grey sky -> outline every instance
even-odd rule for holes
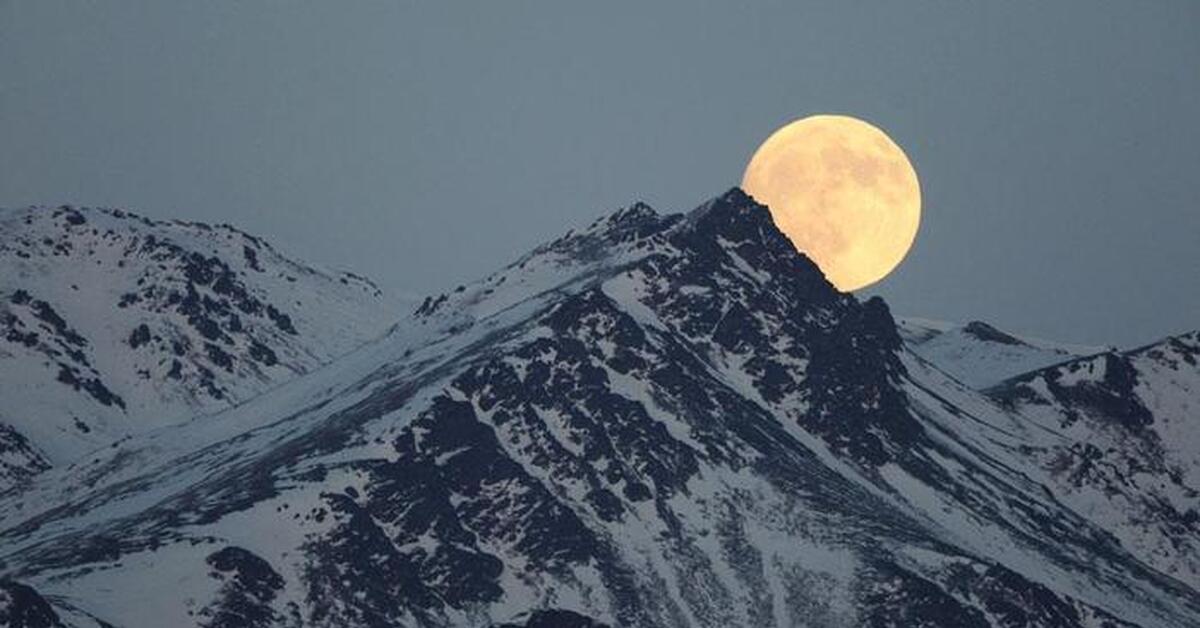
[[[1131,344],[1200,325],[1200,2],[867,2],[689,3],[378,3],[60,2],[0,0],[0,206],[68,203],[125,207],[148,215],[234,223],[303,258],[368,274],[390,291],[435,292],[484,274],[536,244],[630,201],[643,198],[661,211],[683,211],[737,183],[749,154],[773,129],[794,118],[817,112],[851,113],[880,125],[909,153],[921,177],[926,212],[916,246],[900,269],[876,289],[899,313],[954,320],[985,319],[1003,328],[1067,341]]]

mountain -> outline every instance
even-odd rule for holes
[[[1125,541],[1102,512],[1080,507],[1046,464],[1048,447],[1065,444],[1113,413],[1138,425],[1183,422],[1196,399],[1183,351],[1134,363],[1138,386],[1120,378],[1050,374],[1090,357],[1007,379],[981,391],[911,347],[883,301],[838,293],[774,226],[766,210],[736,188],[685,215],[660,215],[639,203],[544,245],[486,278],[427,299],[379,340],[225,411],[128,438],[38,476],[0,498],[0,615],[72,626],[649,626],[1160,627],[1200,625],[1200,593],[1190,579],[1154,560],[1155,547]],[[1119,392],[1154,417],[1097,402]],[[1141,387],[1153,374],[1161,388],[1180,391],[1170,404]],[[1160,541],[1189,543],[1192,531],[1153,528]],[[1195,447],[1179,441],[1180,459]]]
[[[915,354],[934,364],[963,383],[973,388],[982,389],[996,385],[1007,379],[1041,368],[1071,360],[1078,357],[1103,353],[1105,348],[1063,344],[1014,335],[998,329],[982,321],[973,321],[960,325],[915,318],[904,318],[897,321],[899,331],[909,349]]]
[[[987,391],[993,398],[1027,418],[1029,427],[1022,439],[1029,460],[1064,503],[1101,525],[1154,568],[1200,590],[1200,439],[1195,426],[1200,410],[1200,332],[1191,332],[1126,352],[1110,351],[1015,377]]]
[[[228,226],[150,220],[122,210],[65,207],[0,210],[0,413],[0,488],[25,481],[50,467],[70,463],[86,452],[147,431],[231,407],[347,352],[385,331],[389,316],[378,289],[367,280],[351,274],[326,272],[285,258],[264,241]]]

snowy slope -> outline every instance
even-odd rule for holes
[[[898,328],[909,349],[970,387],[981,389],[996,385],[1009,378],[1081,356],[1102,353],[1104,348],[1064,344],[1012,335],[980,321],[972,321],[964,325],[958,325],[909,317],[898,320]]]
[[[377,342],[225,412],[129,438],[68,468],[51,469],[0,500],[0,579],[6,579],[0,611],[52,612],[68,625],[273,626],[683,626],[1168,627],[1200,624],[1200,593],[1121,544],[1101,523],[1055,497],[1023,445],[1046,428],[1004,399],[972,389],[907,348],[884,302],[839,294],[772,224],[766,210],[735,189],[689,214],[661,216],[639,204],[547,245],[483,280],[430,299]]]
[[[1200,588],[1200,407],[1200,332],[1191,332],[1126,352],[1109,352],[1022,375],[991,389],[989,394],[1038,428],[1025,442],[1024,452],[1061,500],[1114,534],[1123,544],[1149,564],[1195,588]]]
[[[369,281],[350,274],[325,272],[287,259],[262,240],[227,226],[150,220],[118,210],[61,207],[0,210],[0,410],[0,488],[128,436],[235,405],[335,357],[382,333],[394,314],[382,305],[380,293]]]

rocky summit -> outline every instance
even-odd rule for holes
[[[960,327],[894,320],[885,302],[838,293],[774,226],[767,210],[736,188],[687,214],[660,215],[640,203],[549,242],[486,278],[428,298],[384,336],[340,358],[202,417],[138,432],[37,469],[0,496],[0,618],[21,626],[391,627],[812,626],[1146,628],[1200,625],[1196,500],[1198,443],[1186,427],[1200,405],[1200,350],[1194,333],[1130,352],[1054,347],[976,323]],[[34,303],[52,301],[30,291],[8,298],[14,343],[67,362],[76,324],[62,315],[63,329]],[[221,268],[200,260],[200,273],[175,289],[181,300],[207,298],[239,308],[237,294],[217,291]],[[215,346],[254,366],[254,338],[235,335],[217,308]],[[166,293],[150,289],[125,306],[166,308],[177,327],[205,335]],[[237,318],[285,336],[289,333],[264,305]],[[37,442],[12,430],[4,456],[37,457]],[[126,345],[171,341],[158,327],[143,335],[135,323]],[[104,406],[88,387],[92,372],[77,367],[78,391]],[[206,380],[193,373],[179,380],[202,397]],[[133,397],[104,384],[128,408]],[[24,409],[4,399],[4,417]]]

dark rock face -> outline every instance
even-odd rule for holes
[[[1109,352],[1100,355],[1077,360],[1017,377],[991,390],[992,397],[1010,405],[1018,401],[1048,402],[1053,401],[1063,404],[1068,410],[1067,420],[1073,422],[1087,414],[1095,419],[1113,423],[1135,433],[1153,422],[1153,416],[1133,391],[1137,384],[1137,373],[1131,362],[1131,355]],[[1050,399],[1040,401],[1030,385],[1036,381],[1043,381],[1050,394]]]
[[[59,628],[63,626],[57,614],[48,602],[35,589],[20,583],[6,580],[0,582],[0,625],[12,628]]]
[[[993,565],[973,583],[972,591],[982,602],[985,608],[1002,621],[1002,625],[1056,628],[1065,628],[1081,625],[1082,619],[1076,609],[1057,597],[1046,587],[1030,582],[1016,573]]]
[[[201,625],[207,628],[266,628],[282,625],[279,613],[272,608],[271,603],[283,587],[284,581],[266,561],[246,549],[230,546],[209,555],[205,561],[211,569],[210,576],[223,583],[215,601],[201,611]]]
[[[988,324],[980,321],[971,321],[962,328],[965,333],[983,341],[1016,346],[1026,345],[1023,341],[1003,332]]]
[[[89,358],[92,349],[89,342],[48,302],[33,297],[27,289],[17,289],[9,297],[9,309],[0,311],[0,333],[3,340],[36,350],[57,365],[57,381],[77,391],[82,391],[103,406],[125,408],[125,401],[107,386]]]
[[[788,398],[809,408],[796,419],[810,432],[820,435],[832,447],[870,465],[881,464],[912,443],[922,429],[906,414],[904,397],[894,384],[903,371],[896,354],[902,343],[886,305],[878,298],[862,303],[835,290],[810,260],[796,253],[790,241],[775,228],[767,212],[737,188],[689,216],[690,228],[680,230],[671,239],[684,254],[660,261],[651,256],[637,269],[653,289],[646,303],[702,350],[719,350],[740,357],[764,397],[774,403]],[[803,372],[788,370],[787,364],[805,365]]]
[[[1137,375],[1127,357],[1108,352],[1090,363],[1077,362],[1047,373],[1047,384],[1052,394],[1073,409],[1070,419],[1078,420],[1080,410],[1111,420],[1132,431],[1137,431],[1153,422],[1153,415],[1139,400],[1133,390],[1137,383]],[[1104,374],[1101,379],[1095,380],[1088,378],[1073,384],[1063,384],[1062,380],[1081,371],[1095,368]]]
[[[22,485],[34,476],[50,468],[50,464],[32,445],[24,436],[8,425],[0,422],[0,480],[9,485]]]
[[[868,603],[871,610],[864,625],[874,628],[899,628],[909,626],[961,626],[965,628],[985,628],[989,626],[987,615],[978,609],[962,602],[953,594],[937,583],[906,570],[890,566],[881,566],[873,576],[885,582],[886,586],[868,593]]]
[[[208,360],[200,361],[232,373],[235,361],[264,363],[264,336],[254,333],[255,327],[248,324],[248,320],[259,319],[290,335],[298,334],[289,315],[281,312],[274,304],[266,302],[255,294],[225,260],[186,249],[172,242],[150,235],[142,240],[137,254],[175,266],[177,273],[185,279],[181,286],[144,285],[139,291],[123,294],[122,303],[138,304],[140,309],[157,312],[172,311],[180,315],[203,339],[203,355]],[[222,400],[230,392],[212,370],[198,366],[195,371],[196,387]],[[134,346],[135,338],[131,336],[130,344],[136,348],[154,341],[161,349],[182,347],[182,358],[192,356],[191,343],[170,343],[167,335],[151,335],[149,328],[142,332],[140,327],[134,332],[139,342]]]
[[[551,609],[534,611],[522,621],[512,622],[497,625],[495,628],[608,628],[608,626],[578,613],[567,610]]]

